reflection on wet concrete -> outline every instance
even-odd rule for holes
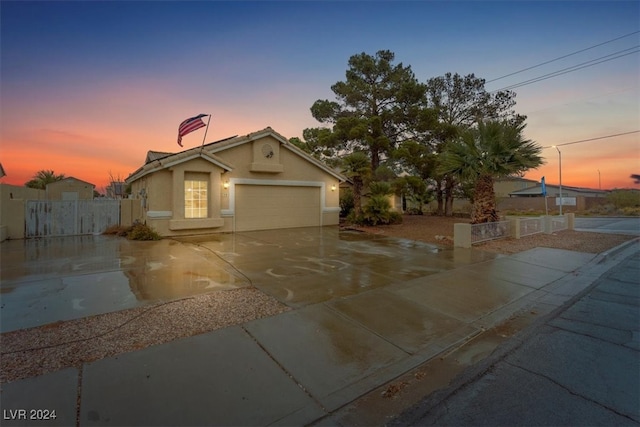
[[[339,315],[324,305],[313,305],[303,309],[248,323],[246,328],[266,349],[281,364],[301,383],[305,385],[312,395],[322,398],[366,377],[382,367],[406,357],[407,354],[395,346]]]
[[[531,288],[507,281],[485,276],[473,270],[457,269],[449,274],[447,273],[439,275],[429,281],[429,286],[424,286],[418,281],[413,281],[412,285],[399,288],[394,290],[397,294],[410,300],[434,310],[468,323],[472,322],[496,310],[500,307],[521,297],[533,291]]]
[[[248,279],[226,262],[197,247],[169,239],[153,242],[137,242],[112,236],[72,236],[74,237],[4,241],[1,246],[0,286],[1,296],[0,312],[2,321],[0,327],[2,332],[131,308],[157,302],[171,300],[218,290],[230,289],[249,285]]]
[[[452,317],[430,309],[386,290],[377,290],[349,298],[336,300],[330,303],[330,306],[347,316],[357,321],[370,330],[401,348],[408,353],[415,353],[422,348],[431,344],[436,344],[445,349],[444,339],[458,329],[464,327],[464,323]],[[456,335],[453,342],[459,340]]]
[[[1,246],[0,288],[2,300],[2,331],[10,330],[113,311],[215,291],[253,285],[291,307],[300,307],[362,293],[386,286],[403,284],[465,265],[479,263],[495,257],[478,251],[445,249],[425,243],[357,232],[339,231],[338,227],[313,227],[297,229],[259,231],[166,239],[155,242],[138,242],[112,236],[82,236],[12,241],[3,242]]]

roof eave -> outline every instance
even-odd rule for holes
[[[144,165],[131,175],[125,179],[125,183],[129,184],[149,174],[198,158],[202,158],[226,171],[232,171],[233,167],[227,163],[210,153],[202,151],[201,152],[199,147],[166,157],[162,159],[155,160],[152,162]]]

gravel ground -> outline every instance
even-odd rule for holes
[[[0,383],[36,376],[68,367],[79,367],[85,363],[181,338],[211,331],[288,311],[289,308],[254,288],[242,288],[234,290],[219,291],[180,300],[58,323],[1,334],[0,373]],[[511,254],[537,247],[550,247],[592,253],[601,253],[633,238],[629,236],[570,231],[563,231],[551,235],[539,234],[520,239],[502,239],[473,246],[478,249],[505,254]],[[423,241],[443,246],[452,246],[453,224],[457,222],[468,222],[468,219],[425,216],[405,216],[403,224],[379,227],[362,227],[358,229],[366,232]]]
[[[551,234],[542,233],[524,237],[520,239],[509,238],[485,242],[475,245],[473,248],[502,254],[512,254],[539,247],[555,248],[590,253],[601,253],[634,238],[633,236],[564,230]],[[402,224],[376,227],[358,227],[357,229],[372,233],[422,241],[442,246],[453,247],[453,229],[455,223],[469,223],[469,218],[459,218],[428,216],[405,215]]]
[[[254,288],[239,288],[239,289],[220,291],[164,303],[99,315],[32,328],[4,333],[1,337],[0,382],[2,383],[44,374],[68,367],[79,367],[84,363],[206,332],[221,328],[288,311],[289,308]]]

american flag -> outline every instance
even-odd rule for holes
[[[208,114],[200,114],[200,115],[184,120],[179,126],[177,142],[182,148],[182,137],[189,133],[194,131],[202,127],[206,126],[204,122],[202,121],[202,117],[206,117]]]

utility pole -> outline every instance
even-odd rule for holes
[[[563,214],[562,207],[563,203],[562,188],[562,167],[561,152],[557,146],[552,146],[558,151],[559,157],[559,191],[560,195],[559,210],[559,215],[562,216]]]
[[[599,188],[601,191],[601,174],[599,169],[598,168],[599,184]]]

